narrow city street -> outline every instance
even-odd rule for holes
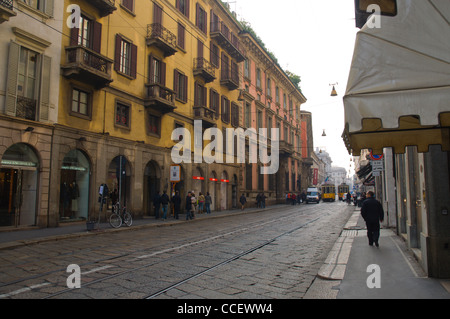
[[[205,298],[209,299],[252,298],[273,298],[298,299],[303,297],[315,279],[319,269],[355,208],[340,202],[324,203],[317,204],[269,207],[262,211],[218,218],[208,218],[178,223],[161,222],[161,227],[155,227],[87,236],[74,239],[47,242],[0,251],[0,298],[57,298],[62,299],[77,298],[127,298],[140,299]],[[79,288],[69,288],[77,285],[76,272],[68,271],[70,264],[80,268]]]

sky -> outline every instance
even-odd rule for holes
[[[238,20],[244,20],[248,22],[270,51],[274,53],[281,67],[301,76],[301,89],[308,101],[300,108],[312,112],[313,122],[314,147],[326,150],[330,155],[334,166],[344,167],[353,174],[354,170],[350,156],[341,137],[344,129],[344,116],[343,97],[345,93],[354,47],[356,34],[358,30],[355,26],[354,1],[348,0],[277,0],[224,0],[230,4],[230,10],[236,12]],[[332,84],[336,83],[337,97],[331,97]],[[324,129],[327,136],[322,137]]]

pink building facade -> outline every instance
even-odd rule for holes
[[[299,193],[302,189],[302,133],[300,109],[302,104],[306,102],[306,98],[297,86],[292,82],[288,76],[250,33],[245,32],[240,36],[248,57],[242,64],[241,98],[242,107],[239,120],[241,128],[254,128],[258,133],[260,128],[278,128],[280,136],[279,151],[279,169],[276,174],[268,175],[260,174],[261,163],[253,164],[246,163],[241,165],[241,193],[245,194],[249,203],[253,205],[256,201],[256,196],[261,193],[265,194],[267,206],[278,202],[284,202],[286,193]],[[270,151],[272,135],[268,131],[268,147]]]

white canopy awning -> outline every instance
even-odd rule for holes
[[[345,112],[345,129],[343,137],[350,152],[358,155],[362,149],[373,149],[375,153],[381,153],[384,147],[393,147],[396,153],[403,153],[405,146],[417,145],[420,152],[427,152],[430,144],[441,144],[444,150],[450,150],[449,130],[450,122],[450,0],[398,0],[398,15],[394,17],[382,16],[380,28],[369,28],[367,23],[358,34],[344,102]]]

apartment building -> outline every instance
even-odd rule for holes
[[[53,173],[51,162],[51,149],[54,126],[58,116],[61,41],[62,37],[63,3],[59,1],[47,0],[38,1],[28,0],[15,1],[3,0],[0,4],[0,162],[0,227],[16,227],[32,225],[47,225],[49,196],[51,191],[50,177]]]
[[[62,223],[107,217],[111,199],[104,206],[99,203],[99,186],[106,185],[115,198],[130,209],[136,218],[154,215],[153,198],[157,192],[179,192],[184,200],[188,191],[211,193],[213,210],[223,210],[237,207],[238,193],[268,191],[273,202],[286,191],[295,189],[301,170],[299,107],[306,100],[289,78],[258,45],[221,1],[169,0],[140,1],[132,0],[94,0],[30,1],[1,2],[0,31],[8,36],[2,38],[0,68],[5,76],[0,77],[0,170],[2,226],[37,225],[41,227],[55,227]],[[213,142],[226,148],[227,142],[226,130],[267,126],[280,129],[281,168],[277,175],[259,176],[256,170],[260,164],[247,166],[217,155],[221,149],[217,146],[212,153],[216,160],[209,164],[195,149],[202,150]],[[189,145],[183,149],[184,161],[174,162],[173,151],[176,145]],[[223,134],[209,140],[203,135],[210,127]],[[244,97],[249,95],[252,111],[249,119]],[[244,77],[245,65],[252,65],[252,73]],[[178,173],[175,180],[171,174],[174,167]]]
[[[271,148],[272,134],[270,129],[274,128],[278,129],[280,142],[279,147],[279,168],[277,174],[261,174],[261,168],[265,165],[260,162],[253,164],[248,161],[242,167],[242,180],[241,189],[250,199],[250,203],[254,203],[257,195],[262,192],[267,197],[266,203],[271,204],[284,201],[286,192],[299,192],[301,187],[300,183],[302,172],[301,137],[302,133],[300,107],[306,100],[300,89],[292,82],[288,76],[250,30],[245,30],[241,35],[242,42],[248,55],[243,64],[243,79],[241,88],[242,112],[240,118],[241,125],[245,128],[253,128],[259,133],[260,128],[267,128],[268,147]]]

